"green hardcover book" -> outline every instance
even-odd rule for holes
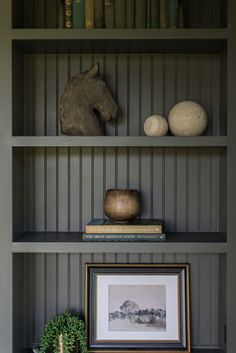
[[[135,0],[135,28],[146,28],[146,11],[147,5],[146,0]]]
[[[149,28],[151,27],[151,0],[146,0],[146,15],[147,13],[146,22],[146,27]]]
[[[94,0],[85,0],[85,28],[90,29],[94,28]]]
[[[151,0],[151,7],[150,11],[151,15],[150,18],[151,24],[151,28],[158,28],[159,26],[159,21],[160,5],[159,0]]]
[[[72,0],[65,0],[64,5],[64,27],[68,29],[72,28]]]
[[[127,20],[126,27],[129,28],[134,28],[134,0],[127,0],[127,5],[126,14]]]
[[[58,28],[64,28],[64,1],[60,0],[58,0],[58,11],[57,9],[58,13]]]
[[[102,234],[93,234],[83,233],[81,238],[85,241],[98,241],[119,242],[128,242],[132,241],[137,242],[151,242],[166,241],[166,235],[165,233],[153,234],[123,234],[125,233],[118,234],[120,233],[114,234],[110,234],[106,233]]]
[[[169,0],[160,0],[160,28],[168,28],[169,26],[169,14],[168,16],[169,9],[168,11],[169,5]]]
[[[114,28],[115,22],[115,7],[114,0],[105,0],[104,5],[104,9],[105,27],[108,28]]]
[[[95,28],[104,28],[104,0],[94,0],[95,13],[94,16],[95,16],[94,20],[95,24]]]
[[[85,5],[84,1],[86,0],[73,0],[73,28],[85,28]]]
[[[179,7],[179,0],[169,0],[169,27],[172,28],[176,28],[178,27],[178,23]]]
[[[181,0],[179,0],[179,11],[178,22],[178,26],[179,28],[183,28],[185,27],[184,22],[184,16],[183,5],[183,1]]]
[[[125,28],[126,26],[126,0],[115,0],[115,27],[118,28]]]

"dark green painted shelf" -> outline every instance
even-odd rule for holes
[[[74,53],[134,53],[183,53],[198,53],[225,52],[227,47],[228,30],[223,28],[221,29],[127,29],[94,29],[88,30],[84,29],[80,30],[50,29],[15,29],[10,32],[10,36],[13,41],[13,48],[20,50],[24,52],[37,53],[69,52]]]
[[[180,137],[170,136],[158,137],[136,136],[119,136],[85,137],[54,136],[17,136],[12,138],[12,147],[68,147],[72,146],[85,147],[157,147],[227,147],[227,136],[209,136],[187,137]]]
[[[160,252],[173,253],[225,253],[227,250],[226,236],[222,233],[214,232],[189,232],[167,233],[167,241],[163,242],[99,242],[83,241],[80,232],[25,232],[17,237],[12,244],[12,252],[52,252],[78,253],[76,252],[87,253],[93,252],[100,253],[114,253],[118,252],[127,253],[127,252],[134,253],[144,252],[151,253]]]

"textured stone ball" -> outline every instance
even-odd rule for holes
[[[168,118],[169,127],[173,135],[178,136],[198,136],[202,134],[205,130],[207,126],[208,120],[207,114],[204,108],[199,104],[195,102],[191,101],[184,101],[178,103],[171,109],[169,113]]]
[[[147,118],[144,123],[144,133],[148,136],[163,136],[167,134],[168,128],[168,124],[167,120],[163,117],[158,115],[154,115]]]

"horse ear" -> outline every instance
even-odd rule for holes
[[[91,78],[96,78],[99,74],[99,64],[98,63],[94,64],[89,70],[88,69],[87,76]]]

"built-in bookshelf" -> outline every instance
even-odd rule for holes
[[[234,353],[234,321],[236,310],[233,294],[236,290],[234,276],[236,243],[234,235],[236,227],[235,211],[235,120],[236,104],[234,94],[236,48],[235,5],[233,0],[188,1],[185,28],[167,29],[59,29],[59,6],[56,0],[13,1],[2,0],[0,7],[2,65],[0,69],[1,79],[0,121],[1,125],[0,154],[1,163],[0,262],[1,297],[0,302],[0,351],[18,353],[38,343],[44,324],[55,315],[67,308],[83,316],[84,312],[84,263],[190,263],[192,348],[193,352],[210,353],[221,352]],[[95,62],[99,62],[102,75],[121,109],[116,122],[106,124],[106,137],[79,136],[65,136],[60,133],[58,102],[68,79],[77,73],[85,71]],[[103,199],[106,188],[137,188],[142,194],[142,218],[161,218],[166,226],[167,241],[159,243],[106,243],[82,242],[81,234],[87,222],[94,217],[103,217]],[[171,107],[180,100],[196,100],[208,111],[209,125],[203,136],[193,137],[175,137],[170,134],[160,138],[144,136],[143,123],[148,116],[155,113],[167,116]]]

